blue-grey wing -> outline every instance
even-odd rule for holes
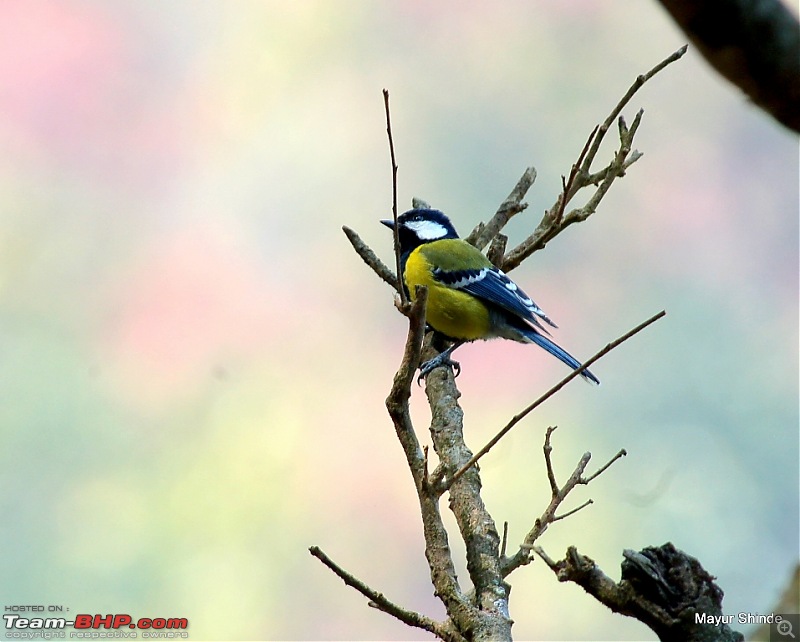
[[[468,293],[522,318],[545,330],[539,322],[539,318],[552,327],[557,327],[526,293],[503,272],[494,266],[480,268],[452,271],[446,271],[439,269],[434,269],[433,276],[442,283],[448,286]]]

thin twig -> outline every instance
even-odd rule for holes
[[[589,173],[591,164],[595,157],[606,133],[622,110],[638,90],[651,78],[667,66],[681,58],[687,51],[688,45],[685,45],[663,60],[646,73],[637,77],[606,119],[600,126],[589,153],[584,161],[581,170],[585,173]]]
[[[592,455],[588,452],[584,453],[572,473],[563,486],[559,487],[553,470],[551,437],[556,428],[551,427],[546,430],[543,450],[548,476],[551,488],[551,499],[541,516],[535,520],[534,525],[525,537],[518,550],[512,557],[502,557],[502,571],[504,577],[520,566],[526,565],[532,561],[530,551],[534,549],[536,542],[552,523],[565,519],[592,504],[593,500],[589,499],[573,509],[561,514],[556,514],[561,505],[574,488],[579,485],[586,485],[606,470],[625,453],[624,449],[619,452],[596,472],[588,477],[584,477],[584,473]]]
[[[614,463],[619,459],[627,455],[627,451],[624,449],[622,449],[610,460],[602,467],[593,474],[581,481],[582,484],[587,484],[604,472]]]
[[[581,458],[570,476],[565,483],[552,497],[548,506],[541,516],[536,520],[534,527],[526,536],[521,548],[531,548],[533,544],[544,532],[550,524],[590,504],[592,500],[559,517],[555,515],[556,511],[572,490],[578,485],[584,483],[583,474],[591,458],[591,452],[586,452]],[[545,456],[549,461],[551,448]],[[548,435],[545,441],[550,441]]]
[[[553,469],[551,457],[552,447],[550,442],[550,438],[554,430],[556,430],[557,426],[552,426],[547,428],[545,442],[543,449],[545,458],[547,474],[551,491],[551,496],[554,497],[558,495],[559,490]]]
[[[376,274],[380,278],[398,291],[398,282],[396,276],[389,267],[385,265],[355,231],[347,226],[343,226],[342,229],[356,252],[362,259]]]
[[[586,500],[583,504],[560,515],[555,516],[554,515],[550,521],[552,523],[563,519],[572,515],[576,513],[580,510],[594,503],[591,498]]]
[[[643,155],[639,152],[632,149],[633,139],[641,121],[643,110],[639,110],[630,128],[628,128],[622,115],[618,120],[619,125],[620,147],[610,164],[602,170],[603,178],[594,193],[583,206],[572,210],[563,220],[558,233],[570,225],[585,220],[596,211],[601,201],[610,188],[616,178],[624,176],[626,168],[630,166],[633,162]],[[588,179],[584,179],[584,185],[589,184]]]
[[[354,588],[370,601],[370,605],[393,616],[407,625],[423,629],[444,639],[459,640],[460,636],[454,635],[444,623],[440,623],[417,612],[408,610],[392,602],[381,593],[375,590],[336,564],[318,546],[313,546],[308,549],[312,556],[317,558],[346,584]]]
[[[397,283],[396,287],[400,295],[401,301],[404,307],[407,302],[406,298],[405,289],[402,282],[400,246],[398,225],[397,184],[397,176],[398,168],[396,162],[391,123],[389,100],[389,91],[383,88],[383,93],[385,110],[387,131],[392,171],[392,209],[394,225],[393,232],[394,249],[396,265],[396,279]]]
[[[562,175],[562,195],[558,202],[558,212],[554,219],[556,225],[561,223],[567,203],[580,188],[576,181],[581,166],[588,152],[589,147],[596,136],[598,131],[598,126],[595,126],[588,138],[577,160],[572,166],[570,172],[569,179],[565,182]]]
[[[501,269],[509,272],[518,266],[529,256],[540,249],[571,225],[586,219],[596,211],[597,207],[615,179],[624,175],[626,169],[641,157],[641,153],[632,149],[633,138],[642,116],[642,110],[638,112],[630,129],[624,126],[624,119],[618,120],[620,132],[620,146],[611,163],[602,170],[593,174],[591,168],[606,133],[622,110],[644,83],[668,65],[683,56],[687,47],[683,47],[669,56],[645,74],[639,75],[602,124],[595,127],[589,136],[577,161],[571,168],[569,180],[562,180],[562,191],[553,206],[545,212],[535,230],[518,245],[511,250],[502,262]],[[597,185],[596,191],[584,206],[564,215],[567,205],[579,191],[589,185]]]
[[[532,549],[545,563],[554,572],[558,570],[558,563],[554,560],[546,553],[542,547],[538,546],[534,546]]]
[[[518,423],[538,406],[551,397],[589,366],[597,361],[622,343],[664,316],[667,313],[663,310],[644,322],[640,324],[617,339],[608,344],[580,366],[573,371],[509,421],[501,430],[443,485],[442,492],[446,490],[483,456]]]

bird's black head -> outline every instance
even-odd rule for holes
[[[458,234],[449,219],[443,212],[433,209],[411,209],[398,217],[398,233],[401,250],[404,254],[425,243],[437,240],[458,238]],[[381,222],[388,227],[393,228],[395,223],[391,220],[382,220]]]

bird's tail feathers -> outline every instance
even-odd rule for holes
[[[581,367],[581,363],[546,336],[531,327],[523,331],[524,336],[532,342],[536,344],[574,370],[575,369]],[[584,369],[580,374],[586,380],[599,385],[600,380],[587,369]]]

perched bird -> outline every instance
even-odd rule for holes
[[[401,269],[407,294],[414,301],[416,285],[428,286],[428,296],[426,320],[431,328],[453,342],[450,347],[420,366],[420,379],[436,367],[448,365],[460,372],[460,366],[450,358],[453,351],[463,343],[481,339],[502,338],[524,343],[535,343],[573,369],[579,368],[582,364],[547,337],[549,333],[541,321],[552,327],[557,327],[534,302],[505,274],[491,263],[483,253],[459,237],[448,217],[440,211],[433,209],[412,209],[398,217],[397,224],[401,255]],[[599,380],[585,368],[580,374],[586,379],[598,384]],[[384,225],[394,229],[393,220],[381,220]]]

